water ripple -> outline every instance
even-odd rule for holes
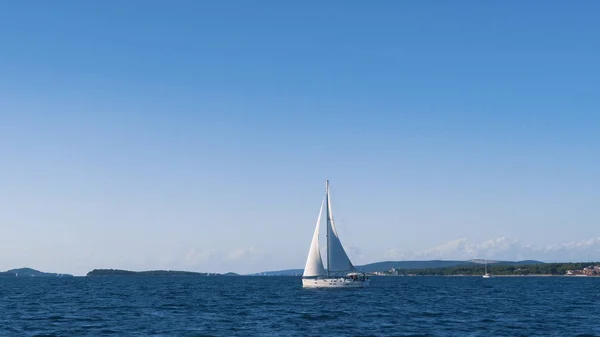
[[[205,278],[171,277],[139,278],[133,277],[109,278],[20,279],[14,278],[0,278],[0,336],[303,336],[583,336],[600,336],[600,327],[595,323],[600,314],[600,278],[499,278],[487,280],[471,277],[382,277],[373,279],[371,288],[356,290],[308,290],[300,288],[300,279],[291,277],[217,277]]]

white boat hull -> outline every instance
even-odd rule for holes
[[[303,288],[363,288],[368,286],[370,282],[370,279],[362,280],[354,280],[343,278],[327,278],[323,279],[302,279]]]

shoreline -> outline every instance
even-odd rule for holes
[[[600,275],[564,275],[542,274],[530,274],[528,275],[491,275],[491,278],[508,277],[560,277],[577,278],[596,277],[600,277]],[[370,277],[478,277],[480,278],[484,275],[370,275]]]

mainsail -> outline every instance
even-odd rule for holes
[[[327,248],[328,246],[327,259],[328,265],[327,272],[332,272],[349,271],[355,269],[345,251],[337,233],[333,219],[331,207],[331,203],[329,193],[329,183],[327,180],[326,192],[327,214]]]
[[[322,202],[315,230],[313,236],[308,256],[304,270],[303,276],[306,277],[322,276],[326,274],[326,272],[322,262],[319,245],[319,233],[320,225],[324,202]]]

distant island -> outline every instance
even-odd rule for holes
[[[386,261],[357,266],[356,269],[372,276],[473,276],[484,275],[484,260],[459,261],[455,260],[430,260],[428,261]],[[533,260],[515,261],[500,261],[488,260],[488,271],[494,276],[560,275],[569,276],[600,276],[600,262],[554,263],[547,263]],[[133,271],[117,269],[94,269],[86,274],[90,277],[115,276],[134,276],[138,277],[161,276],[203,277],[224,276],[239,276],[239,274],[231,272],[227,273],[215,273],[169,270]],[[0,277],[43,277],[47,278],[66,277],[74,277],[70,274],[42,272],[31,268],[19,268],[0,272]],[[271,271],[251,274],[248,276],[301,276],[304,269],[289,269],[285,270]]]
[[[477,259],[466,261],[444,260],[416,261],[386,261],[357,266],[356,269],[372,276],[476,276],[483,275],[485,271],[484,266],[485,261]],[[547,263],[534,260],[512,261],[501,261],[487,260],[488,272],[494,276],[533,276],[537,275],[556,276],[600,276],[600,262],[555,263]],[[290,269],[286,270],[272,271],[250,274],[254,276],[301,276],[304,269]]]
[[[466,267],[479,267],[483,268],[484,260],[475,259],[466,261],[454,260],[438,260],[416,261],[385,261],[372,263],[364,265],[356,266],[356,269],[362,272],[373,274],[380,273],[384,273],[393,269],[410,270],[427,270],[443,268]],[[286,269],[288,270],[269,271],[251,274],[253,276],[301,276],[304,269]],[[544,262],[533,260],[524,260],[522,261],[488,261],[489,266],[494,265],[517,266],[533,265],[544,264]]]
[[[220,276],[239,276],[235,273],[227,273],[223,274],[217,273],[210,273],[192,272],[186,271],[164,270],[140,271],[134,271],[115,269],[95,269],[87,273],[87,276],[91,277],[100,276],[167,276],[188,276],[197,277]]]
[[[536,275],[559,276],[567,276],[571,275],[584,276],[596,276],[600,274],[600,265],[595,267],[589,262],[585,263],[553,263],[521,264],[513,265],[503,264],[497,265],[488,263],[488,272],[494,276],[532,276]],[[435,268],[413,269],[412,270],[399,268],[393,268],[389,270],[373,273],[373,275],[390,276],[476,276],[483,275],[484,271],[484,267],[480,265],[470,266],[462,266]]]
[[[0,272],[0,277],[74,277],[70,274],[54,273],[43,272],[30,268],[19,268],[17,269],[12,269],[4,272]]]

